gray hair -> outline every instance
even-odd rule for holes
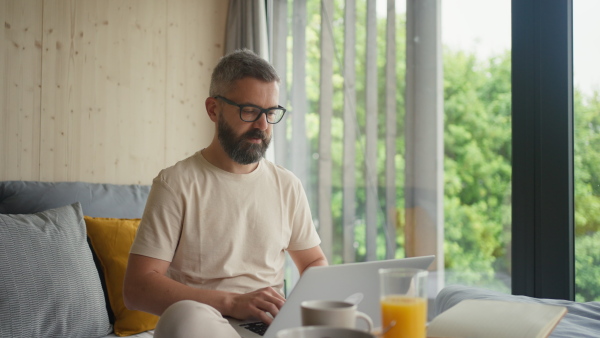
[[[279,83],[280,80],[273,66],[250,50],[248,49],[241,49],[233,52],[221,58],[219,62],[213,71],[210,84],[209,95],[212,97],[219,95],[224,95],[233,88],[235,81],[248,77],[257,79],[268,83],[273,82]]]

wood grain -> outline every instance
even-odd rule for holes
[[[0,18],[4,25],[4,33],[0,40],[1,55],[0,62],[0,180],[81,181],[124,184],[140,183],[148,185],[161,169],[193,153],[211,141],[214,127],[205,114],[203,102],[208,93],[211,71],[223,53],[227,2],[215,0],[158,0],[154,1],[134,0],[45,1],[37,0],[16,1],[0,0]]]
[[[39,179],[40,127],[40,93],[41,63],[42,17],[41,0],[12,1],[4,0],[0,2],[0,21],[2,25],[3,33],[0,37],[0,177],[11,177],[15,179]]]
[[[207,116],[205,108],[205,100],[209,93],[210,78],[217,60],[222,56],[225,38],[225,25],[227,13],[222,4],[215,1],[197,1],[193,2],[185,1],[168,1],[167,51],[167,94],[166,155],[167,163],[173,163],[189,156],[209,144],[214,136],[214,125]],[[206,28],[220,26],[224,29],[218,30]],[[197,129],[200,126],[208,126],[201,130]]]

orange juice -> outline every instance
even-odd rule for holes
[[[396,323],[384,336],[384,338],[424,338],[426,330],[427,304],[425,298],[410,297],[399,295],[388,295],[381,299],[382,328],[385,329],[393,319]]]

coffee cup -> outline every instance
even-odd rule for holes
[[[305,326],[287,329],[279,331],[276,338],[374,338],[377,337],[368,332],[354,329],[340,327],[320,326]]]
[[[309,300],[301,303],[302,326],[321,326],[340,327],[344,328],[355,329],[357,319],[361,319],[365,321],[368,328],[368,332],[372,332],[373,326],[372,319],[366,314],[357,310],[357,305],[349,302],[328,300]]]

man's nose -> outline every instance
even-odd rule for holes
[[[253,122],[256,128],[260,129],[262,131],[266,130],[268,127],[268,125],[266,113],[263,112],[256,121]]]

